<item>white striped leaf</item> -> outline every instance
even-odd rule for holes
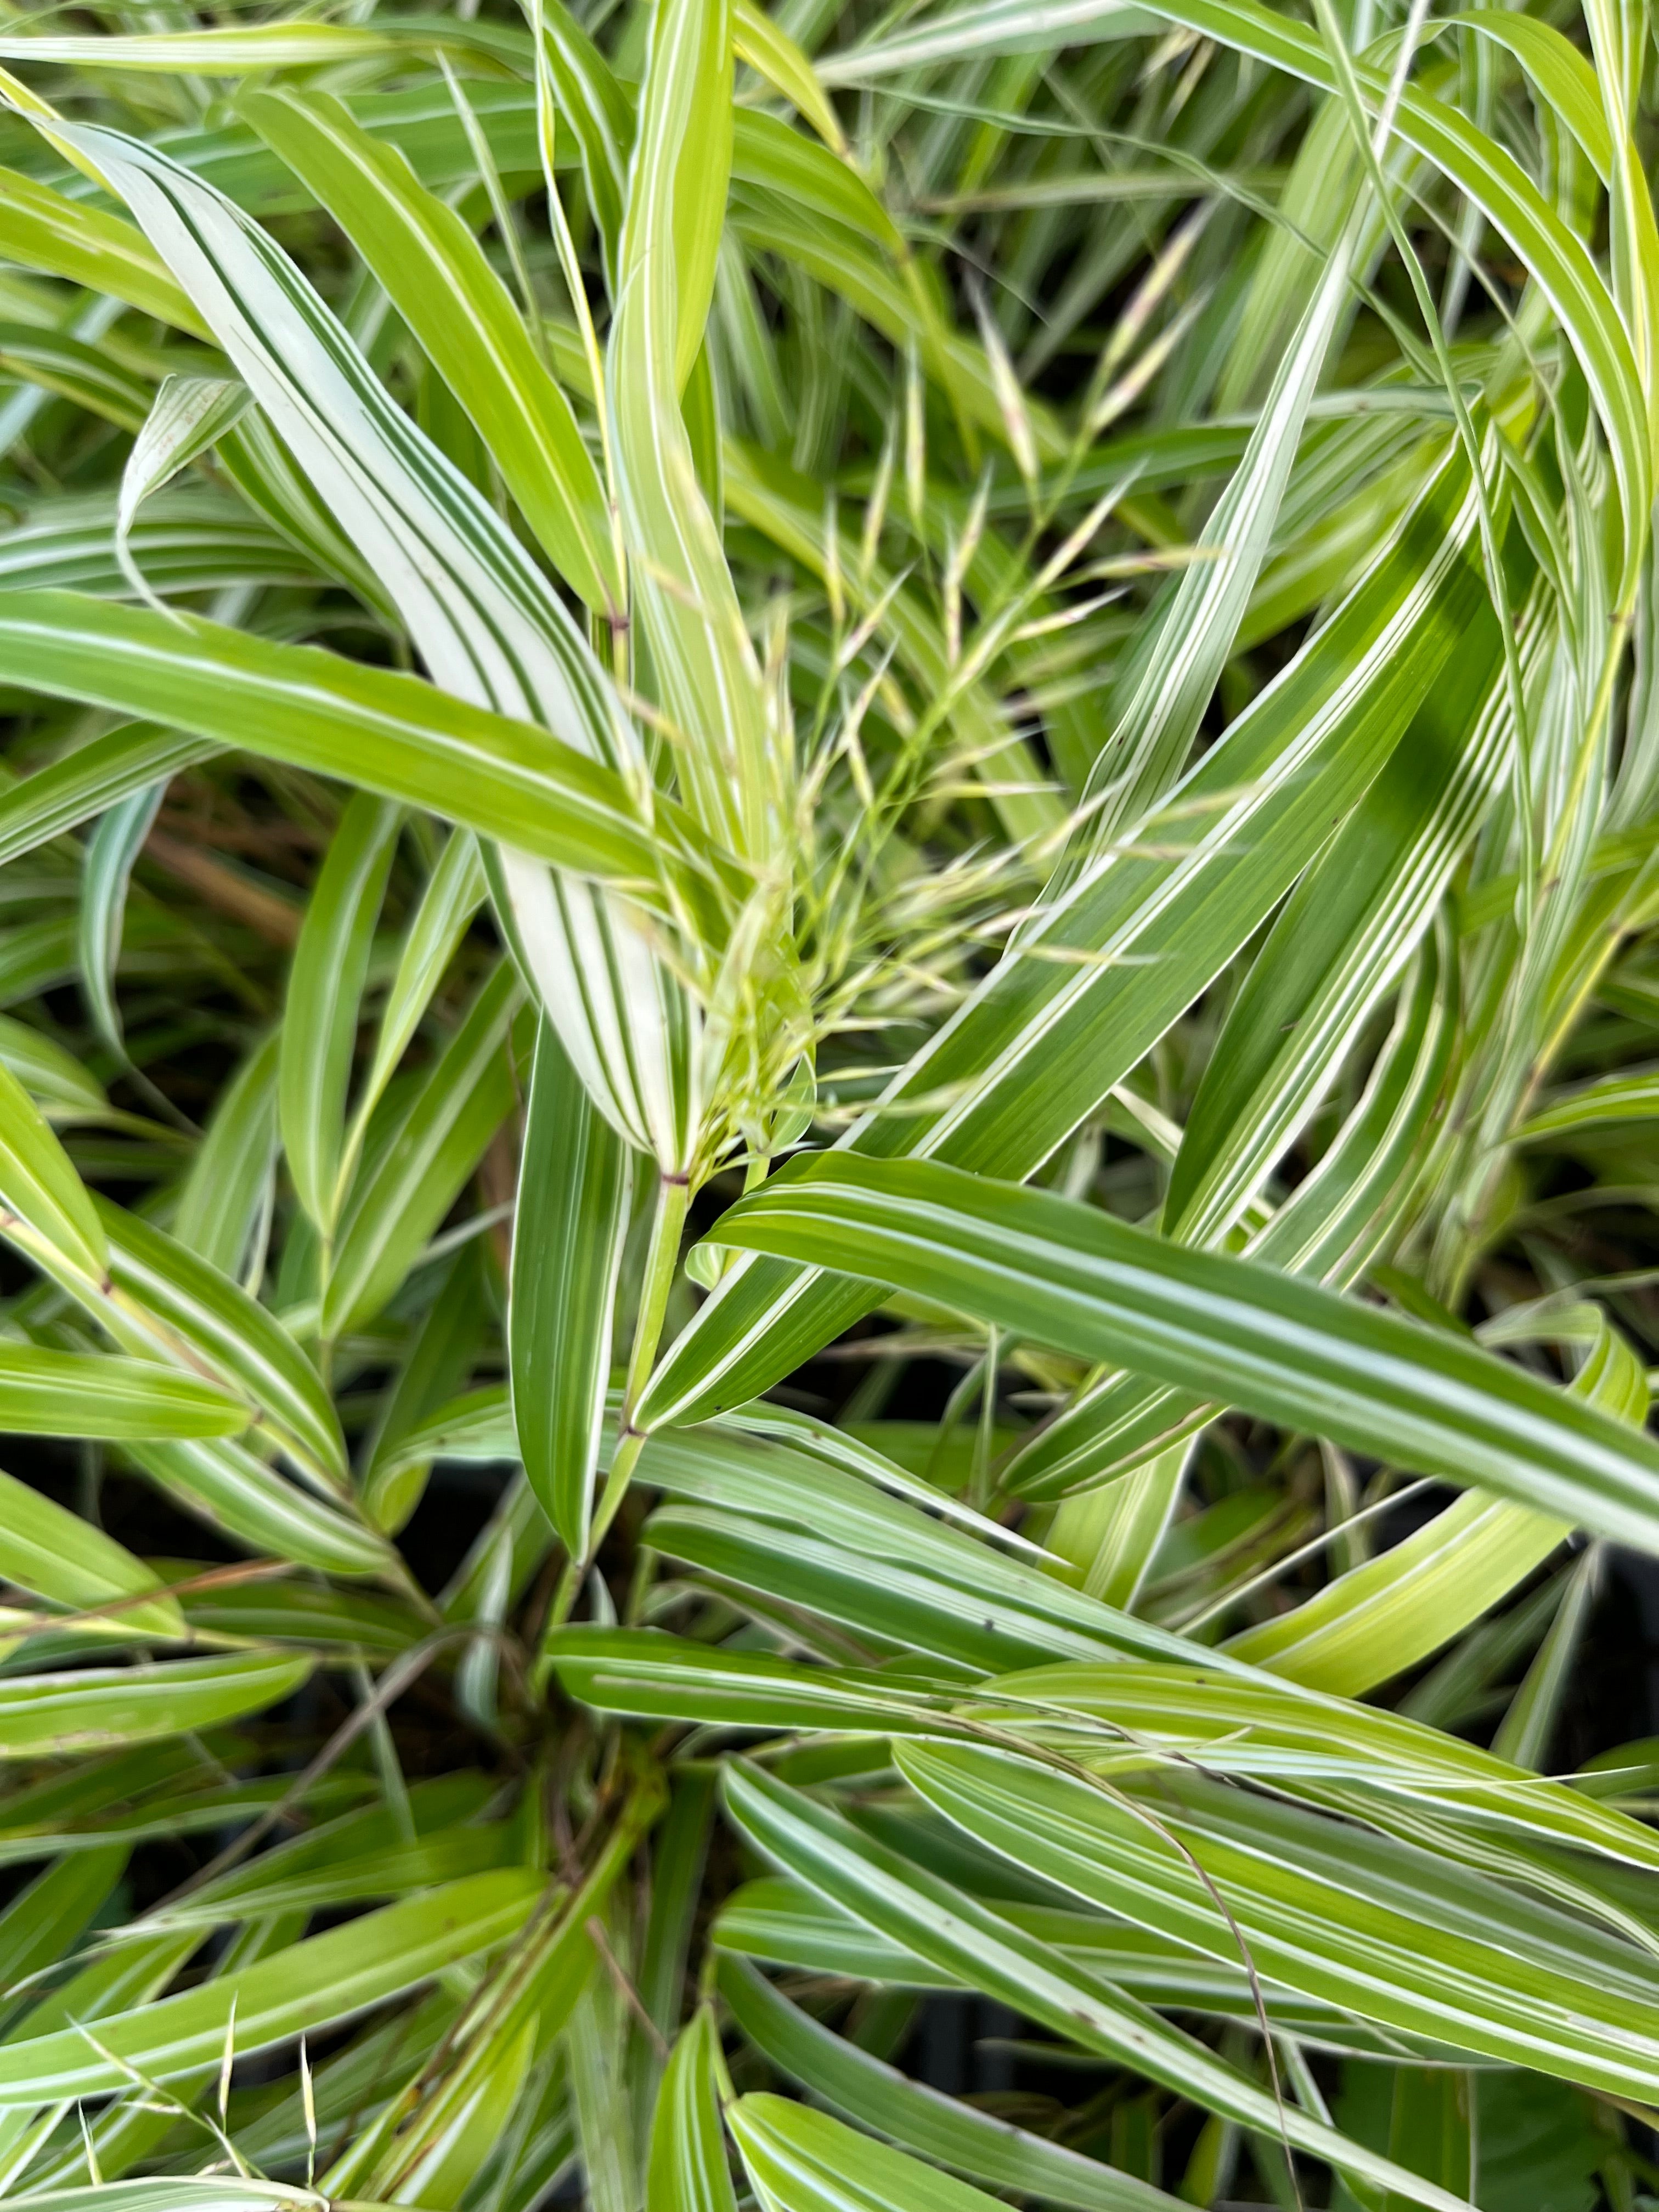
[[[0,1572],[6,1581],[76,1611],[89,1611],[114,1600],[120,1607],[112,1618],[137,1636],[183,1638],[185,1624],[176,1600],[145,1595],[161,1589],[160,1578],[112,1537],[37,1490],[0,1470]]]
[[[346,1477],[345,1445],[335,1406],[316,1370],[280,1322],[225,1273],[134,1213],[100,1199],[98,1208],[110,1245],[110,1274],[117,1291],[187,1346],[198,1369],[204,1366],[251,1400],[256,1425],[328,1486],[343,1489]]]
[[[886,2212],[902,2203],[908,2212],[991,2212],[999,2200],[848,2126],[830,2115],[776,2095],[753,2092],[733,2102],[726,2117],[763,2212]]]
[[[677,2040],[664,2072],[653,2122],[647,2173],[646,2212],[736,2212],[736,2199],[727,2167],[715,2069],[719,2057],[719,2039],[711,2009],[703,2005]]]
[[[586,1555],[592,1494],[611,1374],[614,1308],[632,1197],[632,1157],[580,1085],[551,1026],[544,1022],[538,1035],[529,1098],[514,1228],[508,1328],[514,1422],[526,1476],[570,1557]]]
[[[901,2145],[980,2181],[1091,2212],[1172,2212],[1176,2200],[1139,2178],[1106,2166],[1041,2135],[1011,2126],[969,2103],[915,2082],[797,2008],[750,1967],[729,1956],[720,1962],[720,1988],[737,2024],[771,2063],[862,2126],[875,2126]]]
[[[70,1267],[98,1280],[108,1264],[107,1243],[93,1201],[58,1140],[10,1067],[0,1064],[0,1197],[12,1218],[22,1223]]]
[[[1243,1249],[1253,1259],[1342,1288],[1352,1282],[1391,1231],[1395,1209],[1431,1150],[1454,1045],[1455,968],[1432,940],[1419,958],[1418,974],[1401,997],[1395,1023],[1353,1110],[1316,1164],[1266,1223],[1253,1230]],[[1009,1488],[1036,1497],[1064,1496],[1119,1469],[1136,1467],[1209,1419],[1213,1409],[1200,1397],[1118,1371],[1085,1389],[1065,1411],[1019,1449],[1004,1473]]]
[[[1659,1447],[1588,1404],[1469,1343],[1228,1255],[1191,1251],[1052,1194],[994,1182],[931,1160],[881,1161],[830,1152],[786,1170],[721,1218],[721,1240],[890,1283],[1077,1355],[1140,1369],[1173,1384],[1206,1385],[1217,1398],[1386,1460],[1467,1484],[1476,1480],[1507,1497],[1648,1549],[1659,1549]]]
[[[258,1554],[285,1558],[324,1573],[352,1577],[386,1575],[395,1565],[385,1540],[326,1500],[283,1476],[241,1444],[229,1441],[145,1440],[127,1443],[127,1455],[179,1506],[235,1542]]]
[[[169,374],[162,379],[143,424],[134,441],[122,477],[115,522],[115,547],[122,568],[137,597],[153,603],[151,588],[131,550],[131,529],[143,502],[168,483],[178,471],[211,447],[236,423],[249,404],[250,394],[236,380]]]
[[[225,198],[152,150],[102,131],[77,138],[118,186],[188,290],[201,301],[226,350],[344,534],[393,602],[435,682],[460,697],[543,725],[574,750],[641,782],[636,743],[613,690],[556,595],[489,505],[395,408],[349,338],[291,263]],[[582,885],[557,884],[520,853],[506,822],[503,872],[520,944],[574,1061],[600,1106],[628,1135],[678,1171],[696,1139],[696,1101],[688,1098],[696,1017],[623,908]]]
[[[1263,1623],[1232,1638],[1232,1649],[1274,1671],[1319,1687],[1357,1696],[1422,1661],[1492,1608],[1552,1555],[1570,1533],[1569,1522],[1474,1491],[1467,1493],[1380,1557],[1352,1567],[1278,1621]],[[1603,1321],[1597,1342],[1570,1386],[1571,1392],[1641,1431],[1645,1425],[1649,1396],[1645,1376],[1629,1346]]]
[[[1345,2138],[1332,2125],[1295,2105],[1279,2106],[1255,2082],[1101,1977],[1070,1966],[1057,1952],[951,1882],[914,1865],[894,1850],[805,1796],[750,1767],[728,1769],[726,1798],[732,1817],[757,1848],[846,1912],[963,1981],[1043,2022],[1063,2039],[1166,2083],[1178,2094],[1276,2137],[1282,2126],[1297,2146],[1437,2212],[1467,2212],[1464,2202]]]
[[[322,1297],[321,1327],[329,1340],[371,1319],[398,1288],[422,1248],[443,1219],[513,1104],[514,1086],[506,1049],[507,1030],[519,993],[512,963],[502,960],[478,992],[463,1020],[431,1068],[414,1080],[412,1095],[401,1102],[394,1092],[383,1103],[380,1129],[371,1128],[364,1159],[344,1207]]]
[[[15,1677],[0,1684],[0,1761],[65,1756],[173,1736],[211,1727],[277,1703],[298,1689],[313,1671],[311,1657],[228,1653],[214,1657],[123,1668],[100,1668]],[[6,2095],[7,2062],[0,2059],[0,2102],[40,2101],[62,2091],[29,2088],[26,2099]],[[63,2045],[79,2039],[72,2031],[54,2039]],[[9,2080],[17,2083],[21,2076],[14,2059]]]
[[[249,1425],[250,1408],[242,1398],[197,1375],[158,1365],[153,1360],[50,1350],[31,1344],[0,1344],[0,1428],[22,1434],[133,1441],[228,1437],[240,1435]]]
[[[219,2064],[234,2012],[236,2051],[247,2055],[318,2029],[323,2021],[343,2021],[518,1935],[546,1886],[528,1869],[473,1875],[294,1945],[242,1970],[101,2021],[95,2039],[107,2056],[100,2055],[76,2027],[15,2039],[0,2051],[0,2106],[32,2105],[58,2097],[96,2094],[127,2087],[132,2066],[161,2081]],[[280,1662],[293,1680],[307,1662]],[[238,1662],[219,1661],[230,1682]],[[270,1662],[260,1662],[272,1684],[277,1679]]]
[[[521,720],[477,708],[418,680],[310,647],[277,644],[192,617],[122,608],[69,592],[0,592],[0,667],[7,681],[129,714],[164,718],[216,747],[237,747],[325,774],[347,772],[363,787],[448,815],[491,837],[516,833],[521,844],[561,867],[620,882],[649,902],[666,903],[658,888],[669,855],[646,830],[620,775]],[[674,813],[665,805],[658,811],[658,832],[670,848],[679,842]]]
[[[325,1237],[331,1235],[338,1215],[347,1093],[356,1045],[360,999],[400,827],[400,810],[361,793],[348,801],[313,888],[290,967],[280,1048],[278,1098],[282,1140],[297,1195],[307,1216]]]
[[[120,1014],[115,1000],[114,976],[119,958],[131,871],[165,796],[166,782],[160,780],[123,798],[102,816],[88,843],[84,865],[80,924],[81,984],[96,1031],[111,1049],[125,1058]]]
[[[703,341],[731,160],[731,27],[727,0],[666,0],[656,11],[618,258],[618,305],[607,355],[608,404],[614,428],[622,518],[638,606],[670,721],[683,733],[680,765],[692,803],[705,824],[735,851],[763,861],[774,849],[781,828],[775,760],[761,677],[708,504],[699,484],[680,402]]]
[[[900,1768],[927,1801],[975,1837],[1084,1898],[1223,1957],[1237,1956],[1240,1935],[1269,1976],[1381,2022],[1628,2096],[1648,2098],[1659,2068],[1659,2010],[1652,2006],[1647,1954],[1586,1929],[1579,1954],[1569,1915],[1510,1899],[1511,1892],[1397,1843],[1354,1838],[1346,1826],[1218,1787],[1186,1782],[1142,1808],[1064,1772],[975,1745],[899,1746]],[[1221,1891],[1239,1933],[1218,1910],[1204,1875]]]
[[[337,100],[258,94],[242,109],[266,140],[354,240],[413,333],[471,416],[544,547],[584,600],[596,611],[620,617],[625,592],[611,541],[606,498],[567,398],[535,350],[518,310],[459,215],[424,188],[397,149],[377,143]]]

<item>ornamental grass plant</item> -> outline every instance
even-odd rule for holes
[[[1650,194],[1656,56],[1647,0],[1540,0],[1434,14],[1417,0],[515,0],[7,3],[0,65],[0,2198],[21,2211],[970,2212],[1270,2205],[1346,2212],[1634,2212],[1659,2197],[1659,1743],[1640,1609],[1659,1610],[1659,1448],[1646,1425],[1659,1334],[1659,240]]]

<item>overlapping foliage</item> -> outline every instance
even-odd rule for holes
[[[1659,609],[1649,527],[1659,438],[1659,244],[1647,181],[1651,26],[1644,0],[1430,15],[1365,0],[962,0],[878,12],[830,0],[608,0],[292,15],[90,0],[0,25],[0,678],[12,723],[0,804],[0,2197],[80,2212],[398,2203],[461,2212],[978,2212],[1011,2198],[1111,2212],[1236,2203],[1568,2212],[1642,2203],[1659,2096],[1659,1875],[1650,1744],[1563,1773],[1563,1723],[1609,1549],[1659,1553],[1659,1449],[1646,1433],[1659,1086]],[[943,2094],[926,2034],[974,2005],[1005,2056]]]

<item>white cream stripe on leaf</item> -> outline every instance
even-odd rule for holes
[[[477,495],[389,402],[359,354],[292,264],[221,195],[146,150],[94,134],[84,143],[124,191],[161,252],[212,318],[216,333],[350,541],[397,604],[418,652],[438,683],[463,698],[544,724],[574,749],[621,771],[640,790],[635,742],[613,691],[562,604]],[[625,913],[588,889],[561,885],[507,845],[501,863],[518,941],[596,1100],[633,1141],[655,1152],[666,1169],[682,1170],[696,1139],[696,1017]]]

